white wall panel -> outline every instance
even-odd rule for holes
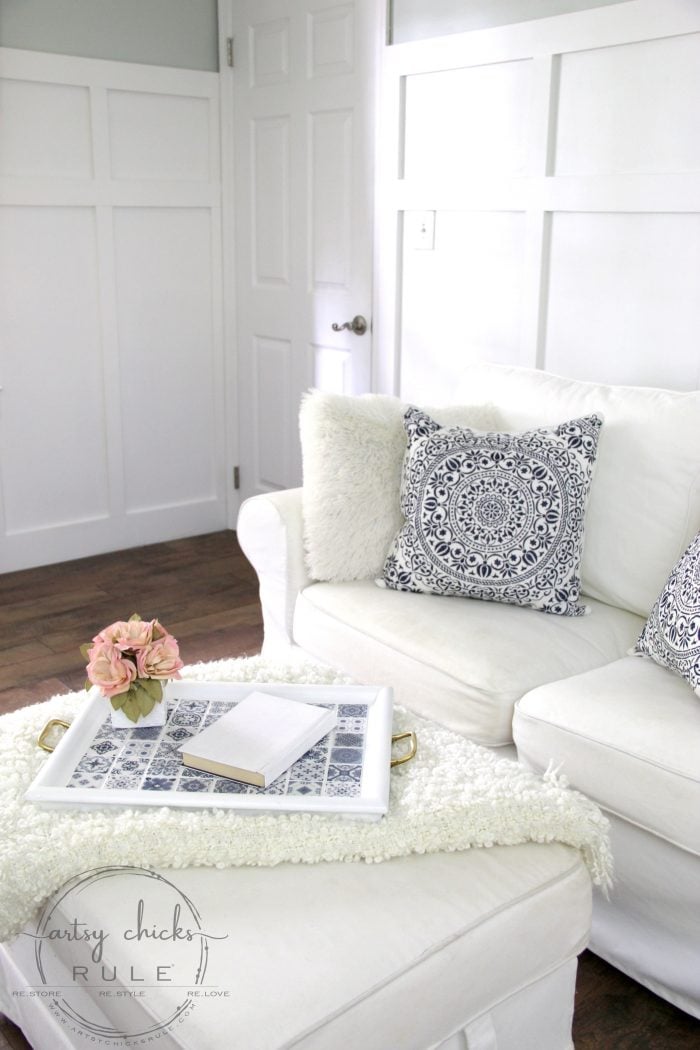
[[[309,76],[313,77],[333,75],[352,72],[354,63],[353,59],[354,43],[354,12],[352,3],[308,13],[308,34]]]
[[[93,172],[89,92],[85,87],[67,84],[51,84],[5,78],[0,80],[0,108],[2,115],[0,127],[0,176],[35,176],[61,178],[90,178]]]
[[[441,212],[435,218],[435,249],[425,250],[414,246],[410,213],[406,214],[404,240],[402,318],[403,343],[400,394],[408,399],[445,401],[464,364],[484,360],[511,362],[520,360],[525,274],[525,216],[518,213]]]
[[[700,33],[686,35],[562,55],[557,123],[555,172],[562,175],[617,172],[679,172],[700,170]]]
[[[406,77],[404,172],[406,178],[419,179],[469,176],[493,172],[509,175],[522,173],[526,165],[532,65],[528,60],[413,75]]]
[[[331,110],[313,113],[309,115],[311,230],[311,283],[313,287],[326,287],[347,288],[350,274],[352,243],[352,220],[353,124],[352,112],[347,110]]]
[[[700,377],[698,334],[700,330],[700,296],[697,289],[700,270],[700,214],[563,214],[552,216],[551,265],[545,363],[549,370],[581,379],[687,389],[697,388]]]
[[[256,387],[255,393],[257,442],[257,484],[263,489],[284,488],[287,484],[287,473],[289,457],[288,430],[292,407],[290,403],[291,379],[291,343],[287,340],[258,336],[254,340]]]
[[[122,430],[127,513],[215,498],[216,491],[214,425],[212,409],[215,384],[211,313],[212,293],[210,216],[206,209],[119,209],[114,212],[115,269],[117,284],[117,322],[121,384]]]
[[[3,319],[1,444],[2,498],[6,531],[11,534],[104,517],[109,514],[106,463],[106,441],[96,265],[95,213],[89,208],[44,208],[0,207],[0,315]]]
[[[111,174],[114,179],[154,179],[207,181],[210,177],[209,105],[208,99],[132,91],[108,91]]]
[[[287,285],[289,280],[290,202],[290,130],[288,117],[254,119],[251,125],[252,144],[251,151],[250,194],[253,202],[252,245],[251,258],[253,269],[252,279],[255,285],[275,284]]]

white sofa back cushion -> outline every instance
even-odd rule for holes
[[[407,404],[396,398],[382,395],[346,396],[312,390],[303,399],[300,414],[300,430],[303,459],[303,493],[304,543],[309,574],[316,580],[333,581],[373,578],[380,575],[390,544],[403,522],[400,506],[401,473],[406,444],[403,417]],[[471,405],[427,410],[442,425],[471,426],[484,431],[497,427],[497,413],[492,406]]]
[[[521,430],[595,412],[604,418],[598,449],[598,457],[587,510],[582,565],[582,591],[589,596],[647,617],[674,564],[700,526],[700,392],[679,392],[640,387],[609,386],[566,379],[542,371],[495,365],[468,366],[462,375],[463,390],[453,391],[456,397],[467,390],[471,400],[495,402],[499,409],[501,429]]]

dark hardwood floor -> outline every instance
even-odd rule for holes
[[[185,663],[258,653],[262,642],[262,626],[255,573],[237,546],[234,532],[220,532],[34,569],[0,575],[0,713],[85,686],[85,663],[78,648],[108,624],[137,612],[145,618],[158,617],[178,640]]]
[[[179,640],[182,657],[186,663],[259,653],[263,635],[255,574],[240,551],[233,532],[221,532],[0,576],[0,714],[84,686],[85,673],[79,647],[107,624],[137,612],[145,618],[158,617]],[[700,1050],[700,1022],[664,1002],[587,951],[580,960],[574,1027],[575,1050]],[[30,1046],[16,1027],[0,1017],[0,1050],[26,1050]]]

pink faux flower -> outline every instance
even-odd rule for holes
[[[97,642],[106,642],[115,646],[123,652],[128,649],[139,650],[149,645],[153,637],[153,629],[155,621],[143,621],[139,619],[132,619],[128,621],[118,621],[105,628],[93,640]]]
[[[159,621],[156,617],[151,621],[152,629],[152,639],[154,642],[168,636],[169,632]]]
[[[123,626],[123,621],[118,621],[105,628],[101,631],[92,639],[94,643],[98,644],[103,643],[114,645],[116,640],[121,634],[121,629]]]
[[[179,650],[177,640],[166,632],[163,637],[152,643],[149,647],[139,650],[136,654],[138,673],[139,677],[158,679],[180,679],[179,670],[184,666],[179,657]]]
[[[128,691],[132,682],[137,676],[136,667],[132,660],[124,659],[120,650],[108,642],[99,640],[89,651],[89,662],[87,666],[87,676],[92,683],[98,686],[106,697],[111,697]]]

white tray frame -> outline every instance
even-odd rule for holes
[[[253,691],[265,692],[302,702],[342,704],[368,704],[368,710],[360,794],[353,797],[336,796],[252,795],[197,793],[182,791],[151,791],[136,789],[69,788],[65,784],[105,718],[105,700],[94,686],[87,695],[85,704],[26,792],[24,799],[44,805],[80,809],[118,806],[123,807],[163,806],[192,809],[232,809],[249,813],[300,812],[333,813],[375,819],[387,813],[390,775],[393,692],[390,687],[267,683],[204,682],[184,680],[167,685],[165,698],[223,700],[240,700]]]

